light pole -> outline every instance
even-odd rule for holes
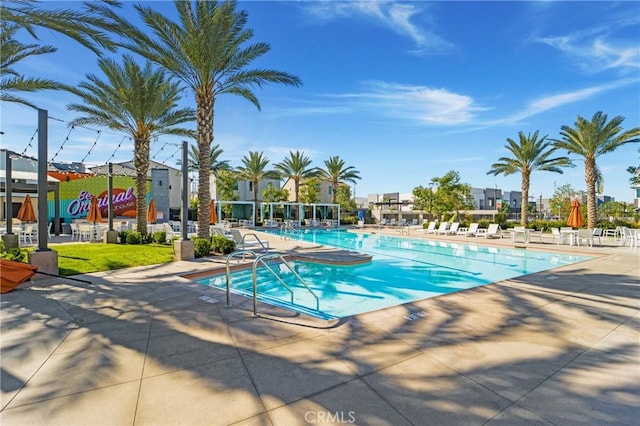
[[[540,193],[540,199],[539,197],[540,202],[539,205],[539,209],[540,219],[543,219],[544,215],[543,214],[542,195],[542,193]]]

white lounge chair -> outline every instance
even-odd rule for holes
[[[502,238],[502,235],[499,224],[490,224],[488,228],[486,229],[478,229],[478,232],[476,233],[476,237],[480,237],[481,236],[485,238]]]
[[[445,235],[456,235],[459,227],[459,222],[452,222],[450,226],[445,232]]]
[[[364,220],[358,220],[356,227],[356,228],[363,229],[364,227]]]
[[[469,227],[467,228],[459,228],[457,232],[457,235],[461,235],[466,237],[469,236],[475,236],[478,230],[479,224],[480,223],[471,223]]]
[[[423,234],[429,234],[436,233],[436,224],[438,224],[434,221],[430,221],[426,229],[425,227],[423,230]]]
[[[587,245],[592,247],[593,245],[593,230],[591,229],[579,229],[577,235],[577,245],[581,246],[582,245]]]
[[[263,249],[266,254],[269,248],[269,241],[264,241],[260,240],[257,234],[253,233],[248,233],[242,234],[236,229],[231,229],[230,233],[233,239],[236,243],[236,247],[243,250],[248,249]]]
[[[446,234],[448,229],[451,224],[448,222],[441,222],[437,230],[434,232],[437,234]]]

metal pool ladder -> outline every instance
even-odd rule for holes
[[[251,250],[239,250],[233,252],[227,257],[226,266],[226,307],[230,306],[230,260],[235,257],[241,255],[251,255],[256,257],[252,267],[253,308],[254,317],[258,317],[257,310],[257,268],[260,263],[285,287],[290,294],[291,298],[291,303],[294,304],[294,295],[293,291],[283,280],[276,271],[271,268],[266,261],[269,260],[280,260],[282,264],[286,266],[293,275],[307,290],[316,300],[316,310],[319,310],[319,298],[294,269],[280,254],[264,254],[259,256]]]

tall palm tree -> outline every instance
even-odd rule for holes
[[[337,196],[338,186],[347,182],[354,183],[361,178],[358,171],[352,166],[347,167],[345,161],[338,156],[334,156],[324,161],[325,169],[320,169],[319,174],[320,178],[331,183],[332,191],[332,203],[337,204]]]
[[[250,151],[248,156],[244,156],[241,160],[242,166],[237,168],[237,175],[239,179],[250,181],[252,183],[253,197],[253,201],[257,203],[258,201],[258,187],[259,181],[266,179],[279,179],[279,174],[274,170],[267,170],[269,159],[261,153]]]
[[[596,186],[598,179],[596,159],[600,156],[614,151],[622,145],[640,142],[640,126],[624,132],[621,125],[624,120],[623,116],[616,116],[608,122],[608,116],[599,110],[593,116],[590,122],[580,116],[578,116],[573,128],[563,124],[560,133],[562,138],[553,140],[556,148],[567,150],[569,154],[575,154],[585,158],[585,178],[587,197],[587,228],[595,228],[597,219],[596,212]]]
[[[67,105],[68,109],[83,115],[73,120],[71,125],[81,125],[90,124],[105,127],[128,134],[134,140],[134,163],[136,171],[136,192],[137,230],[143,234],[147,234],[146,211],[146,192],[149,163],[150,142],[152,138],[163,135],[175,135],[193,137],[195,132],[179,126],[195,119],[195,111],[190,108],[177,109],[177,104],[181,97],[182,90],[177,82],[170,82],[164,71],[156,69],[148,61],[142,69],[131,56],[124,55],[122,65],[111,59],[101,59],[97,63],[106,77],[106,81],[93,74],[86,74],[86,80],[73,89],[73,93],[80,97],[82,103]]]
[[[530,134],[526,135],[521,130],[518,142],[508,137],[505,147],[512,155],[509,157],[503,157],[499,158],[498,162],[493,164],[487,174],[492,175],[497,175],[502,174],[506,176],[516,173],[520,173],[522,178],[521,181],[522,201],[521,210],[521,218],[520,222],[522,226],[526,226],[528,222],[528,202],[531,173],[536,170],[547,171],[563,174],[562,167],[572,167],[574,166],[568,157],[552,157],[556,150],[551,143],[546,140],[547,135],[539,139],[539,132],[537,131],[532,135]]]
[[[241,96],[260,109],[260,105],[253,89],[262,87],[266,83],[277,83],[294,86],[302,85],[299,78],[283,72],[267,69],[249,69],[250,64],[271,50],[268,43],[247,44],[253,36],[253,30],[246,28],[248,16],[246,11],[236,11],[236,0],[220,2],[216,1],[192,1],[176,0],[175,5],[179,21],[175,22],[151,8],[140,5],[135,6],[142,20],[154,37],[148,35],[128,22],[109,8],[103,8],[105,15],[119,24],[121,34],[130,41],[123,43],[125,47],[158,64],[186,84],[194,93],[197,112],[197,143],[199,150],[198,207],[198,237],[205,238],[209,236],[209,203],[211,194],[209,189],[210,159],[210,150],[213,139],[214,111],[215,103],[220,95],[229,94]]]
[[[309,167],[313,162],[300,151],[293,152],[289,151],[289,157],[285,158],[282,162],[275,164],[275,168],[279,171],[282,177],[291,178],[294,182],[294,202],[298,203],[300,183],[303,180],[313,177],[317,174],[317,169]]]

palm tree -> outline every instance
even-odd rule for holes
[[[65,86],[55,81],[46,79],[25,77],[19,74],[13,67],[18,61],[32,56],[55,52],[56,48],[46,45],[30,44],[26,45],[14,39],[15,32],[17,31],[18,27],[14,25],[7,25],[5,30],[0,35],[0,50],[2,54],[0,58],[0,73],[1,77],[0,86],[0,101],[19,103],[37,109],[35,105],[21,97],[13,94],[10,92],[33,92],[43,90],[55,90],[65,88]]]
[[[86,3],[83,10],[58,9],[52,10],[39,9],[35,0],[6,0],[0,3],[0,49],[2,53],[0,61],[0,101],[18,103],[37,109],[36,105],[13,93],[28,92],[34,92],[44,90],[70,90],[68,86],[53,80],[23,76],[12,67],[18,62],[29,57],[55,52],[56,48],[50,45],[32,43],[24,44],[15,39],[16,32],[21,29],[27,31],[37,41],[36,28],[45,28],[65,35],[77,41],[97,54],[101,56],[101,49],[114,50],[115,45],[104,30],[112,29],[111,25],[108,20],[103,19],[98,11],[93,11],[91,3]],[[115,2],[108,1],[105,7],[118,6]]]
[[[279,179],[279,174],[273,170],[266,170],[267,166],[269,163],[269,159],[261,153],[250,151],[248,156],[244,156],[241,160],[242,164],[243,165],[237,168],[237,175],[239,179],[250,181],[252,183],[253,197],[253,201],[257,203],[258,201],[258,187],[259,181],[266,179]]]
[[[195,97],[197,113],[197,143],[199,150],[198,207],[198,237],[206,239],[209,235],[209,203],[211,194],[209,189],[210,159],[210,150],[214,135],[213,131],[215,102],[220,95],[229,94],[241,96],[260,109],[260,105],[253,89],[262,87],[266,83],[277,83],[295,86],[302,85],[299,78],[283,72],[267,69],[249,69],[250,64],[271,50],[268,43],[245,44],[253,37],[253,31],[246,28],[248,16],[246,11],[236,11],[236,1],[192,1],[175,0],[178,21],[174,22],[151,8],[140,5],[135,6],[145,24],[155,38],[151,37],[108,8],[103,8],[105,15],[119,24],[121,34],[130,41],[123,46],[158,64],[191,88]]]
[[[596,186],[598,179],[598,168],[595,160],[601,155],[612,152],[624,144],[640,142],[640,126],[624,132],[621,127],[624,117],[618,115],[609,122],[607,115],[600,111],[595,113],[590,121],[578,116],[573,128],[563,125],[560,132],[562,138],[553,140],[556,148],[567,150],[569,154],[575,154],[585,158],[585,178],[587,197],[587,228],[595,228],[597,219],[596,212]]]
[[[317,169],[308,167],[313,162],[300,151],[293,152],[289,151],[289,157],[285,158],[282,162],[275,164],[275,168],[279,171],[282,177],[286,177],[292,179],[294,182],[294,202],[298,203],[299,195],[300,182],[306,179],[313,177],[317,174]]]
[[[345,161],[338,156],[334,156],[324,161],[325,169],[318,170],[320,178],[331,183],[332,191],[332,203],[337,204],[337,194],[339,184],[344,184],[348,182],[354,183],[361,178],[358,171],[352,166],[346,167]]]
[[[210,170],[213,175],[217,177],[220,170],[232,170],[228,160],[217,160],[224,151],[216,144],[211,146],[210,159]],[[187,166],[189,171],[195,171],[199,169],[199,150],[197,146],[191,144],[188,154],[188,162]],[[176,164],[181,166],[182,162],[181,159],[179,159]]]
[[[177,109],[177,103],[181,98],[181,90],[178,83],[169,81],[164,71],[155,69],[148,61],[142,69],[131,56],[124,55],[122,65],[110,59],[102,59],[97,62],[107,79],[105,81],[95,75],[87,74],[86,81],[80,83],[72,92],[81,98],[82,103],[67,105],[68,110],[79,112],[82,116],[73,120],[71,125],[80,125],[91,124],[105,127],[128,134],[134,140],[134,163],[136,171],[136,192],[137,230],[143,234],[147,234],[146,211],[146,192],[149,163],[150,140],[161,135],[175,135],[193,137],[195,131],[178,126],[195,119],[195,111],[190,108]]]
[[[528,222],[528,201],[531,173],[536,170],[547,171],[563,174],[562,167],[572,167],[574,166],[568,157],[550,157],[557,151],[550,142],[546,141],[547,136],[538,139],[539,133],[537,130],[533,135],[526,135],[521,131],[519,134],[519,142],[507,137],[507,143],[504,147],[511,153],[512,157],[503,157],[499,158],[499,162],[492,164],[491,169],[487,174],[495,176],[501,174],[507,176],[516,173],[520,173],[522,178],[521,183],[522,199],[520,224],[525,227]]]

